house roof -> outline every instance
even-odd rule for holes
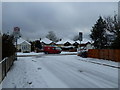
[[[62,39],[62,40],[56,43],[57,44],[66,44],[64,43],[68,42],[72,44],[76,42],[75,41],[68,39]]]
[[[42,42],[46,44],[49,44],[53,42],[54,41],[52,41],[47,38],[43,38],[43,39],[39,41]]]
[[[22,38],[20,38],[17,40],[17,44],[20,44],[24,42],[29,43],[27,44],[31,45],[29,42]]]
[[[83,41],[82,39],[81,44],[85,44],[89,42],[91,42],[91,41],[85,38],[83,38]],[[80,41],[78,40],[76,41],[74,41],[80,44]]]

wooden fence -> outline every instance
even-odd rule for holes
[[[15,59],[15,55],[14,55],[10,57],[8,57],[4,59],[0,62],[0,84],[4,78],[11,67],[12,66]]]
[[[120,62],[120,49],[89,49],[88,52],[88,57],[93,58],[104,59],[113,61]]]

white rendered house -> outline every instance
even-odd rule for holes
[[[27,41],[22,38],[19,38],[17,41],[17,50],[21,52],[31,52],[31,44]]]

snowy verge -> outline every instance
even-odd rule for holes
[[[27,53],[18,52],[17,55],[18,56],[32,56],[41,55],[45,55],[44,52],[37,53],[33,52]],[[62,55],[66,54],[65,55],[69,54],[67,55],[77,55],[77,52],[61,52],[60,55],[62,54]],[[51,55],[55,55],[57,54],[53,54]],[[59,55],[58,53],[57,55]]]
[[[18,52],[17,54],[18,56],[23,55],[36,55],[45,54],[41,52],[40,53],[30,52],[31,53],[26,53]]]
[[[111,66],[118,68],[120,68],[119,64],[120,64],[119,62],[115,62],[110,60],[99,59],[93,58],[86,58],[78,57],[78,60],[89,62],[102,65],[110,66],[113,67]]]
[[[77,52],[64,52],[64,51],[59,54],[76,54],[77,56]]]

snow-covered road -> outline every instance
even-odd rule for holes
[[[74,55],[64,55],[60,56],[54,55],[46,55],[48,56],[42,55],[38,55],[40,56],[28,57],[19,57],[17,61],[14,62],[14,65],[9,72],[6,78],[4,79],[3,84],[3,88],[118,88],[118,69],[102,65],[92,63],[88,62],[83,62],[82,58],[78,56]],[[113,63],[114,65],[114,62]]]

